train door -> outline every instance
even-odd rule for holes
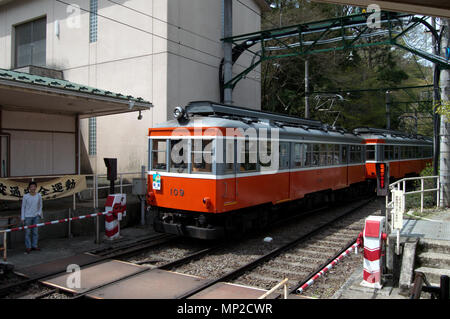
[[[223,140],[224,158],[224,173],[225,177],[222,181],[224,189],[223,195],[224,199],[224,205],[226,206],[231,205],[236,203],[236,187],[237,189],[236,171],[237,167],[236,166],[237,159],[236,146],[236,138],[228,138]]]

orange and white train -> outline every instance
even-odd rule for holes
[[[149,162],[147,203],[152,225],[156,231],[206,239],[220,238],[228,233],[241,232],[254,227],[265,227],[286,205],[299,204],[309,207],[324,201],[351,200],[354,196],[374,190],[376,183],[372,174],[374,161],[385,161],[384,152],[392,150],[392,155],[398,150],[400,157],[388,157],[392,176],[398,178],[411,173],[417,174],[431,158],[429,147],[433,144],[426,138],[398,137],[387,132],[382,133],[361,129],[351,132],[330,128],[318,121],[204,101],[192,102],[184,108],[179,107],[174,110],[175,119],[149,129]],[[402,145],[407,146],[403,153]],[[408,168],[402,169],[406,163]]]

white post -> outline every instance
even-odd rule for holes
[[[288,299],[288,297],[287,284],[285,284],[284,287],[284,299]]]

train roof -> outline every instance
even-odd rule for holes
[[[233,106],[206,101],[198,101],[189,103],[184,110],[185,116],[178,120],[172,120],[155,126],[155,128],[200,127],[218,127],[242,129],[245,130],[250,128],[259,129],[275,129],[279,130],[280,138],[286,139],[305,140],[314,140],[324,142],[332,142],[363,143],[364,139],[351,132],[338,128],[332,128],[319,121],[314,120],[304,119],[297,117],[246,108]]]
[[[383,140],[386,142],[396,144],[402,144],[406,143],[413,144],[432,144],[432,139],[428,137],[421,135],[414,135],[399,131],[383,129],[374,128],[370,128],[364,127],[366,128],[360,128],[354,129],[354,133],[366,139],[376,139]]]

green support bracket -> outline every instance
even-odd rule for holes
[[[323,20],[304,24],[300,24],[245,34],[222,39],[225,42],[232,42],[235,47],[244,45],[245,49],[260,59],[253,59],[251,65],[224,85],[225,88],[234,88],[239,81],[249,74],[252,70],[265,61],[290,57],[302,56],[340,50],[356,49],[365,47],[385,45],[396,46],[423,58],[438,65],[442,68],[450,68],[450,62],[444,58],[411,47],[405,43],[399,43],[403,36],[421,23],[430,29],[430,25],[426,21],[426,16],[417,17],[411,14],[388,12],[380,12],[380,20],[384,28],[374,33],[367,23],[370,13],[366,13]],[[248,48],[256,44],[261,44],[261,54],[252,51]],[[341,46],[330,47],[331,44],[341,42]],[[373,42],[363,41],[367,38],[377,39]],[[294,39],[295,43],[287,43],[288,39]],[[403,31],[398,31],[396,27],[401,27]],[[437,30],[431,30],[434,36]],[[270,46],[271,43],[278,46]]]

